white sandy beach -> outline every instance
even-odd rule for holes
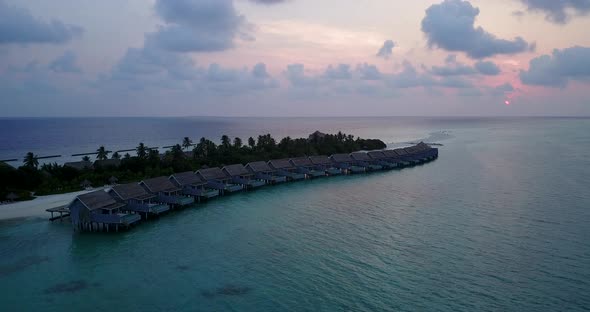
[[[69,204],[76,196],[96,190],[103,189],[103,187],[76,192],[43,196],[39,196],[33,200],[0,205],[0,220],[14,219],[17,218],[40,217],[45,217],[49,218],[51,216],[45,209],[53,208]]]

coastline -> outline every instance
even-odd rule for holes
[[[0,220],[6,220],[36,217],[45,217],[49,218],[49,214],[46,209],[62,206],[69,204],[76,196],[105,188],[106,187],[100,187],[82,191],[51,195],[43,196],[39,196],[32,200],[0,205]]]

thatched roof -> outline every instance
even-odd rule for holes
[[[236,164],[232,165],[229,165],[222,168],[222,169],[227,175],[232,176],[239,176],[250,175],[250,172],[241,164]]]
[[[73,168],[79,170],[83,170],[92,168],[92,163],[89,161],[78,161],[76,162],[68,162],[64,163],[64,167],[68,167]]]
[[[170,175],[170,180],[174,181],[177,184],[181,186],[196,185],[201,185],[205,183],[206,182],[201,179],[201,177],[196,174],[192,171],[186,171],[188,172],[178,173],[171,176]]]
[[[292,169],[293,167],[289,161],[288,159],[278,159],[276,160],[270,160],[268,163],[271,168],[278,169]]]
[[[350,155],[354,160],[359,161],[370,161],[371,159],[367,153],[363,152],[353,152],[355,153],[351,153]]]
[[[251,170],[254,172],[268,172],[273,171],[271,167],[269,166],[267,162],[263,161],[259,161],[255,162],[247,163],[246,168]]]
[[[309,158],[311,162],[315,165],[327,165],[332,163],[328,156],[322,155],[318,155],[320,156],[310,156]]]
[[[330,157],[333,161],[341,163],[342,162],[347,163],[345,162],[350,162],[353,160],[349,154],[333,154],[335,155],[331,155]]]
[[[168,177],[162,176],[155,178],[147,179],[140,182],[140,185],[145,186],[149,192],[153,193],[164,192],[174,192],[180,189],[170,181]]]
[[[227,177],[220,168],[216,167],[213,168],[201,169],[196,173],[201,176],[201,178],[208,181],[209,180],[222,180],[227,179]]]
[[[119,197],[123,200],[135,199],[142,200],[147,199],[153,197],[153,195],[149,194],[146,190],[136,183],[127,183],[129,184],[124,184],[113,186],[111,190]]]
[[[380,159],[387,158],[383,151],[372,151],[367,153],[370,158],[376,160]]]
[[[120,208],[126,205],[117,202],[114,198],[107,193],[101,190],[77,196],[76,200],[80,201],[80,202],[90,210],[105,209],[112,210]]]
[[[429,150],[431,147],[427,144],[423,142],[421,142],[415,146],[418,148],[422,151]]]
[[[294,158],[290,159],[291,164],[296,167],[304,167],[313,166],[313,164],[309,158],[307,157],[301,157],[297,158]]]

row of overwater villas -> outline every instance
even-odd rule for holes
[[[425,163],[438,157],[438,150],[424,143],[420,143],[411,147],[389,150],[367,152],[357,152],[349,154],[337,154],[330,156],[316,156],[253,162],[246,165],[240,164],[231,165],[220,168],[210,168],[175,174],[169,177],[161,177],[144,180],[138,183],[134,183],[115,185],[106,192],[102,190],[77,196],[69,206],[72,223],[75,229],[83,231],[118,231],[120,227],[127,228],[143,219],[159,215],[173,209],[191,205],[198,201],[205,200],[229,193],[257,188],[265,185],[328,176],[344,174],[361,173],[379,170],[400,168]]]

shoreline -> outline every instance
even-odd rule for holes
[[[42,196],[39,196],[32,200],[0,205],[0,220],[7,220],[28,218],[35,217],[45,217],[49,218],[49,214],[46,209],[63,206],[69,204],[76,196],[98,190],[103,190],[107,187],[99,187],[86,190],[74,192]]]

